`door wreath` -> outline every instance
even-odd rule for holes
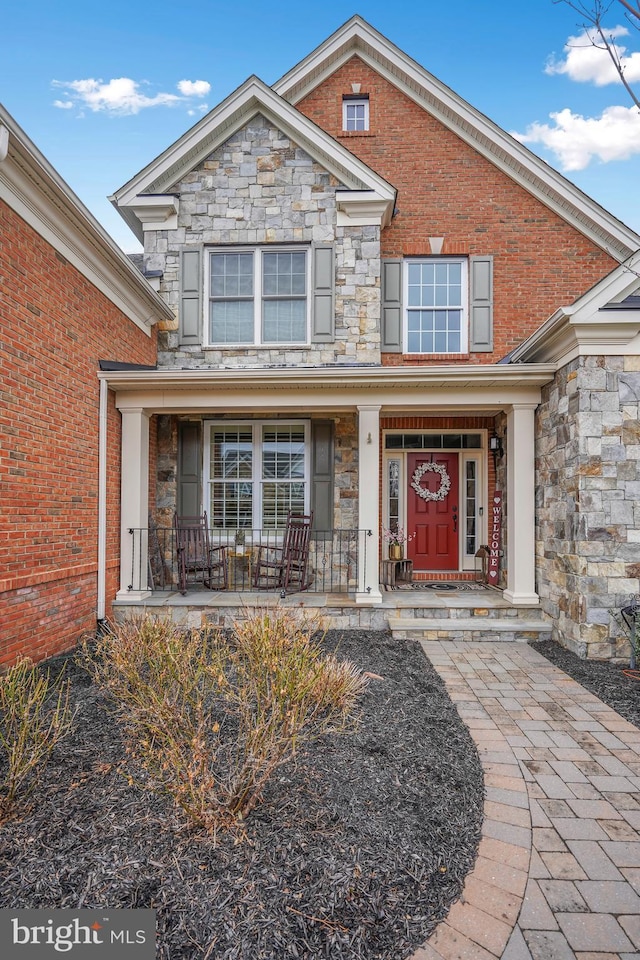
[[[451,486],[451,481],[444,464],[440,464],[432,462],[424,462],[416,468],[411,481],[411,486],[418,495],[418,496],[427,501],[442,501],[446,498]],[[438,473],[440,477],[440,484],[439,489],[433,492],[422,486],[421,482],[423,475],[428,472]]]

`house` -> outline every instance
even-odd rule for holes
[[[4,108],[0,110],[0,666],[26,654],[37,661],[73,646],[84,632],[95,630],[96,618],[111,616],[111,604],[119,580],[120,418],[107,384],[98,380],[99,359],[103,357],[145,367],[156,363],[156,322],[172,317],[168,307],[95,220]]]
[[[151,450],[156,456],[155,510],[160,526],[175,512],[208,512],[213,533],[231,546],[281,525],[288,508],[310,512],[325,555],[312,590],[323,590],[325,568],[344,569],[332,549],[339,532],[351,531],[357,564],[346,573],[346,588],[363,612],[379,606],[385,565],[381,529],[403,527],[415,535],[406,546],[415,578],[473,577],[479,549],[494,535],[493,565],[506,602],[518,609],[537,608],[552,620],[556,636],[584,656],[609,656],[617,650],[612,614],[638,586],[638,454],[640,237],[449,89],[356,15],[270,88],[254,75],[110,198],[144,245],[145,269],[161,274],[159,291],[175,316],[158,324],[158,370],[103,372],[123,418],[122,558],[121,603],[146,603],[149,584],[144,562]],[[139,529],[140,550],[130,544]]]
[[[288,510],[314,514],[310,590],[300,602],[322,606],[337,625],[384,626],[391,614],[380,584],[391,578],[382,529],[406,528],[413,537],[404,545],[416,579],[475,579],[482,546],[490,543],[492,572],[508,615],[546,617],[558,638],[584,656],[609,656],[624,650],[612,614],[638,586],[638,403],[640,399],[639,237],[356,16],[270,88],[254,75],[115,193],[111,200],[144,245],[144,267],[165,306],[157,318],[157,354],[100,343],[98,381],[115,409],[99,430],[99,443],[111,451],[120,444],[120,578],[113,609],[119,615],[151,607],[195,624],[223,618],[243,606],[258,542],[279,539]],[[173,515],[205,512],[215,544],[226,547],[232,567],[228,590],[176,593],[171,526]],[[98,594],[112,599],[115,591],[104,563],[98,572]]]

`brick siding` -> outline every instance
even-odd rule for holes
[[[312,119],[397,188],[397,212],[381,239],[381,253],[384,258],[430,254],[429,237],[444,237],[443,255],[494,255],[494,353],[470,353],[466,362],[489,363],[498,361],[541,325],[559,306],[569,304],[617,265],[611,258],[363,62],[355,55],[296,106],[301,112]],[[361,83],[361,93],[370,95],[370,131],[363,133],[342,132],[342,96],[352,92],[351,82]],[[384,354],[383,364],[443,363],[443,358]]]
[[[39,660],[72,647],[83,633],[95,628],[97,585],[98,435],[99,387],[97,372],[100,358],[138,363],[155,363],[156,336],[148,337],[10,208],[0,201],[0,336],[2,360],[0,387],[0,664],[11,662],[18,653]],[[118,586],[120,464],[120,417],[110,393],[108,407],[107,560],[107,599],[114,596]]]

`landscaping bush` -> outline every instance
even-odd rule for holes
[[[74,719],[69,706],[69,684],[60,677],[52,682],[48,673],[34,666],[30,660],[23,658],[0,676],[0,822],[14,813],[19,798],[27,796],[37,785],[38,777],[58,741],[67,734]]]
[[[150,616],[114,627],[112,633],[100,637],[86,661],[95,679],[108,693],[125,726],[127,751],[144,776],[141,781],[152,789],[167,792],[191,820],[212,832],[239,823],[260,800],[266,783],[278,767],[290,759],[304,743],[323,734],[344,729],[367,679],[353,664],[322,653],[316,621],[300,619],[285,611],[257,613],[228,632],[188,630]]]

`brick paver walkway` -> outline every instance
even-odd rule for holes
[[[485,774],[485,817],[477,862],[466,880],[462,896],[413,960],[640,960],[640,731],[524,643],[422,642],[426,653],[444,681],[478,748]]]

